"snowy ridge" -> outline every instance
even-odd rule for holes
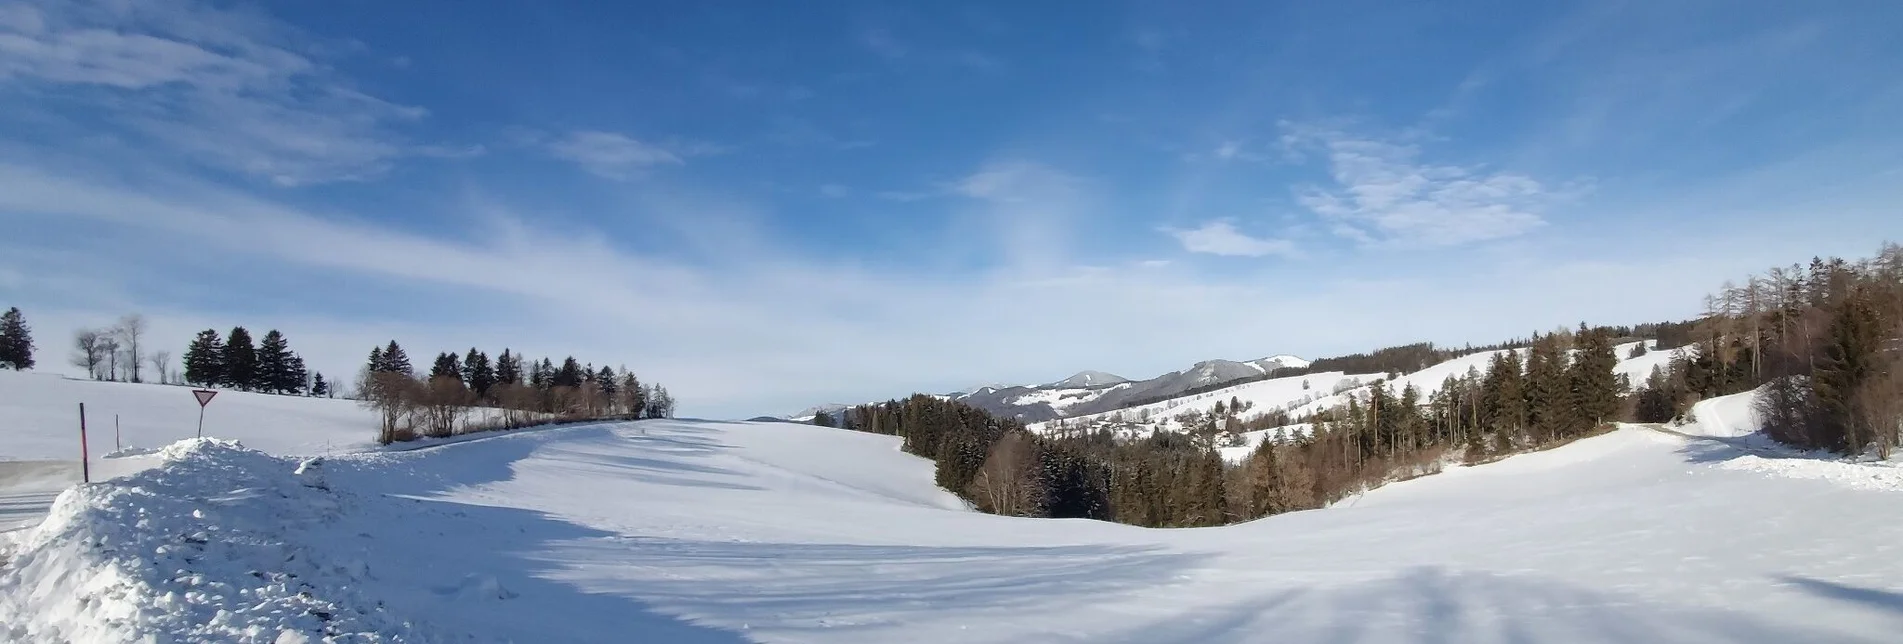
[[[180,442],[161,451],[162,466],[110,482],[74,488],[61,494],[44,523],[23,533],[5,555],[10,564],[0,570],[0,636],[10,641],[129,642],[159,634],[185,641],[309,642],[327,637],[366,642],[434,640],[428,631],[381,607],[383,603],[362,593],[358,583],[366,573],[361,562],[331,560],[321,544],[298,539],[350,509],[307,468],[304,478],[294,475],[297,464],[212,438]]]
[[[1508,349],[1479,352],[1442,361],[1420,370],[1391,378],[1389,374],[1351,374],[1328,372],[1256,381],[1123,409],[1077,415],[1053,421],[1029,424],[1032,431],[1045,432],[1079,428],[1107,428],[1124,438],[1141,438],[1157,431],[1185,431],[1178,417],[1187,413],[1211,415],[1218,404],[1240,403],[1244,410],[1236,415],[1245,420],[1284,411],[1295,419],[1347,404],[1350,397],[1366,400],[1374,383],[1378,381],[1395,395],[1410,385],[1417,390],[1424,406],[1449,377],[1462,378],[1471,373],[1485,376],[1494,357],[1513,351],[1524,359],[1528,349]],[[1640,342],[1627,342],[1614,346],[1615,355],[1622,359],[1615,368],[1617,375],[1639,373],[1634,382],[1641,381],[1653,366],[1669,362],[1675,352],[1654,350],[1633,360],[1625,358]],[[1277,428],[1242,433],[1238,445],[1221,445],[1219,451],[1231,462],[1239,462],[1267,436],[1274,435]],[[1300,437],[1312,429],[1307,423],[1298,423],[1279,428],[1288,439]],[[1648,348],[1655,343],[1647,339]]]

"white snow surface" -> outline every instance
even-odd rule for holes
[[[507,434],[415,452],[339,455],[315,468],[213,440],[167,447],[157,469],[66,492],[50,519],[0,547],[0,641],[89,641],[335,641],[761,642],[1891,642],[1903,624],[1903,489],[1865,488],[1725,466],[1750,452],[1720,440],[1631,427],[1555,449],[1381,487],[1350,503],[1220,528],[1157,530],[1090,521],[1011,518],[978,514],[933,485],[930,462],[898,452],[895,438],[782,423],[640,421]]]
[[[189,387],[70,379],[52,374],[0,371],[0,456],[0,460],[79,460],[79,403],[86,403],[90,456],[96,460],[114,451],[114,416],[118,416],[120,446],[156,448],[196,435],[200,409]],[[352,400],[272,395],[221,390],[204,411],[205,436],[235,439],[250,447],[280,454],[322,454],[372,446],[379,418]]]

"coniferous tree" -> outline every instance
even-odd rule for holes
[[[559,370],[555,371],[551,379],[551,385],[555,387],[578,387],[582,384],[584,377],[581,365],[573,356],[566,357]]]
[[[522,382],[521,362],[519,356],[513,355],[510,350],[506,348],[495,360],[495,384],[510,385],[518,384]]]
[[[466,355],[463,361],[463,380],[474,394],[481,400],[489,399],[491,390],[497,383],[497,375],[487,355],[472,347]]]
[[[257,350],[247,330],[240,326],[232,329],[227,335],[223,356],[223,384],[229,387],[249,391],[259,389]]]
[[[611,367],[603,366],[596,375],[594,381],[600,393],[605,399],[612,400],[618,391],[618,382],[616,373]]]
[[[647,390],[635,375],[631,372],[626,372],[621,387],[621,394],[624,399],[628,415],[636,419],[645,418]]]
[[[1614,420],[1619,408],[1618,380],[1613,372],[1618,362],[1608,329],[1588,329],[1582,324],[1576,338],[1577,348],[1570,364],[1568,377],[1573,398],[1570,433],[1576,436],[1602,424]]]
[[[189,345],[184,357],[185,369],[185,378],[188,383],[204,387],[220,385],[226,382],[224,366],[224,343],[216,329],[207,329],[198,333]]]
[[[302,386],[302,374],[295,374],[295,381],[291,366],[291,355],[288,348],[288,342],[278,330],[272,329],[263,336],[255,351],[254,383],[257,390],[265,392],[282,394],[300,390]]]
[[[283,393],[291,394],[309,394],[309,373],[305,362],[300,353],[292,353],[287,361],[287,370],[285,376]]]
[[[443,352],[436,357],[429,373],[429,380],[433,381],[442,378],[455,379],[458,383],[462,382],[463,375],[460,361],[455,353]]]
[[[406,353],[394,339],[382,350],[380,366],[376,371],[402,374],[406,376],[413,376],[414,368]]]
[[[314,397],[329,397],[331,393],[329,384],[326,380],[321,372],[314,372],[312,375],[312,384],[310,390],[310,395]]]
[[[0,314],[0,368],[8,368],[18,371],[30,369],[35,365],[34,346],[29,327],[26,323],[22,312],[16,307],[10,307],[4,314]]]

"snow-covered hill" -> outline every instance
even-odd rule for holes
[[[0,460],[78,460],[78,405],[85,402],[89,426],[91,456],[96,459],[114,451],[114,421],[116,415],[120,446],[156,448],[196,434],[200,409],[189,387],[69,379],[51,374],[0,370]],[[220,391],[204,411],[204,434],[239,440],[246,445],[279,453],[320,454],[370,446],[379,422],[375,413],[350,400]]]
[[[1847,486],[1836,480],[1729,466],[1754,454],[1720,440],[1631,427],[1547,451],[1387,486],[1331,509],[1288,514],[1223,528],[1160,530],[1089,521],[1009,518],[975,513],[933,485],[930,463],[899,452],[894,438],[792,424],[644,421],[511,434],[419,452],[336,456],[314,466],[209,442],[169,447],[160,468],[64,495],[49,522],[6,538],[0,571],[0,641],[88,641],[337,641],[998,642],[1047,641],[1162,642],[1885,642],[1898,633],[1903,568],[1891,565],[1903,544],[1903,490]]]
[[[1086,370],[1061,380],[1041,385],[986,385],[944,396],[998,415],[1026,422],[1036,422],[1094,414],[1128,407],[1135,403],[1169,399],[1230,382],[1261,379],[1277,369],[1306,367],[1310,362],[1294,356],[1279,355],[1248,361],[1210,360],[1196,363],[1186,370],[1175,371],[1143,381],[1135,381],[1107,372]],[[810,409],[788,417],[797,421],[812,418]]]
[[[1032,431],[1045,432],[1084,429],[1109,429],[1124,437],[1139,438],[1157,431],[1185,431],[1179,419],[1188,415],[1212,415],[1218,405],[1244,420],[1281,412],[1294,419],[1346,404],[1350,396],[1365,399],[1376,382],[1397,394],[1412,385],[1425,405],[1429,396],[1439,391],[1449,377],[1462,378],[1470,374],[1485,375],[1494,357],[1513,350],[1524,360],[1526,348],[1479,352],[1446,360],[1408,374],[1351,374],[1332,372],[1254,381],[1121,409],[1091,413],[1076,413],[1057,420],[1029,424]],[[1615,366],[1615,373],[1627,375],[1640,383],[1654,366],[1666,364],[1677,351],[1650,351],[1639,358],[1625,359],[1640,342],[1635,341],[1615,345],[1615,354],[1623,359]],[[1281,427],[1244,433],[1238,445],[1224,446],[1221,451],[1230,462],[1238,462],[1264,439],[1278,435],[1293,439],[1309,432],[1309,424],[1295,423]],[[1232,411],[1239,404],[1241,412]]]

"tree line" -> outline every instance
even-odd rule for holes
[[[255,346],[248,329],[238,325],[222,336],[214,329],[199,331],[189,344],[184,356],[183,378],[186,383],[209,387],[213,386],[264,393],[326,397],[333,395],[333,386],[321,373],[308,371],[301,355],[290,350],[287,338],[277,329],[269,330]]]
[[[1792,446],[1856,455],[1871,451],[1886,459],[1903,437],[1903,247],[1886,242],[1874,257],[1851,262],[1840,258],[1814,258],[1807,264],[1772,268],[1764,274],[1750,276],[1743,284],[1729,283],[1705,300],[1705,315],[1685,331],[1692,348],[1648,376],[1639,389],[1635,413],[1644,422],[1661,422],[1685,418],[1694,403],[1703,399],[1762,388],[1756,403],[1766,434]]]
[[[558,366],[547,358],[531,360],[506,348],[492,360],[487,353],[472,347],[465,353],[445,352],[437,354],[427,372],[417,374],[405,350],[395,341],[373,348],[357,382],[362,403],[380,413],[379,441],[386,444],[424,436],[443,437],[476,431],[517,428],[540,423],[606,419],[672,418],[676,400],[660,384],[644,384],[631,370],[585,365],[570,355]],[[471,419],[477,409],[494,410],[494,415]]]
[[[1137,440],[1120,440],[1107,428],[1053,435],[1034,434],[1021,424],[957,402],[922,396],[851,408],[815,422],[902,437],[904,450],[934,460],[937,482],[984,512],[1020,516],[1099,519],[1152,527],[1212,526],[1322,506],[1387,481],[1430,471],[1453,454],[1475,461],[1549,447],[1601,430],[1621,416],[1623,385],[1614,375],[1616,329],[1581,327],[1577,330],[1534,335],[1525,349],[1500,349],[1484,375],[1477,369],[1447,380],[1433,395],[1383,382],[1352,392],[1343,405],[1300,419],[1309,430],[1266,438],[1242,464],[1227,464],[1217,450],[1217,434],[1236,431],[1248,406],[1232,400],[1179,431],[1159,431]],[[1415,361],[1426,344],[1396,354]]]

